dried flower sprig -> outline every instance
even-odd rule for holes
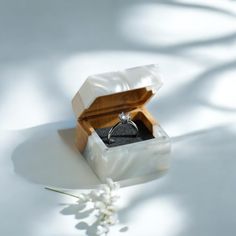
[[[120,186],[118,183],[113,181],[112,179],[108,178],[107,180],[106,178],[106,183],[104,184],[99,188],[91,191],[92,192],[87,193],[83,193],[76,195],[55,189],[54,188],[46,187],[46,189],[63,194],[79,199],[79,203],[83,203],[86,204],[90,203],[92,209],[97,212],[97,229],[96,233],[100,236],[104,236],[108,234],[110,229],[110,226],[115,224],[118,223],[118,219],[117,214],[118,208],[116,204],[118,199],[120,197],[118,193]]]

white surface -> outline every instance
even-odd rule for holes
[[[122,189],[120,217],[121,224],[113,228],[110,235],[123,235],[178,236],[220,235],[234,236],[236,232],[236,190],[235,186],[236,178],[236,97],[235,93],[236,79],[236,45],[235,41],[236,27],[236,6],[234,1],[89,1],[76,1],[41,1],[35,2],[0,1],[0,98],[0,184],[1,188],[0,207],[0,235],[40,236],[55,235],[86,235],[85,222],[77,225],[86,214],[77,214],[74,205],[74,199],[44,190],[43,185],[53,185],[70,188],[80,188],[96,184],[97,180],[80,156],[76,160],[76,150],[71,147],[72,140],[73,114],[70,103],[72,97],[89,74],[105,72],[150,63],[159,63],[165,78],[164,85],[157,98],[151,101],[149,108],[173,140],[172,167],[168,173],[160,179],[147,183]],[[127,225],[129,230],[120,234],[119,229]]]

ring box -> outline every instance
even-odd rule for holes
[[[144,106],[162,85],[160,72],[157,65],[147,65],[119,71],[89,76],[74,97],[72,101],[72,106],[77,119],[76,134],[76,145],[100,180],[104,181],[108,176],[115,181],[137,178],[151,175],[165,171],[169,166],[170,140],[166,133]],[[109,144],[106,139],[108,131],[119,121],[119,114],[122,112],[129,113],[132,120],[136,123],[140,130],[138,138],[128,132],[132,133],[132,128],[127,124],[117,130],[117,134],[114,133],[115,143]]]

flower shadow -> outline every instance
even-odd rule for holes
[[[85,221],[91,216],[95,214],[95,210],[93,209],[87,209],[86,204],[79,201],[78,200],[77,204],[69,204],[63,209],[59,212],[63,215],[72,215],[76,218],[75,219],[79,220],[79,223],[75,225],[76,228],[81,231],[86,231],[84,232],[88,235],[97,235],[96,230],[97,232],[97,227],[99,224],[99,220],[96,220],[91,224]]]

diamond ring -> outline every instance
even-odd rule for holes
[[[132,121],[129,113],[126,114],[123,112],[119,114],[119,119],[120,121],[111,128],[108,133],[107,137],[108,143],[112,143],[110,142],[114,140],[111,140],[111,137],[115,129],[121,125],[129,124],[130,125],[136,130],[136,135],[137,135],[139,131],[137,125]]]

